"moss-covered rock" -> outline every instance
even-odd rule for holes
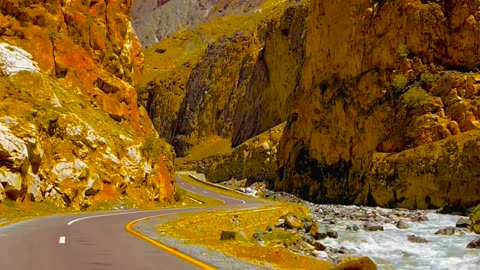
[[[474,232],[478,234],[480,234],[480,205],[478,205],[473,211],[470,216],[471,222],[472,224],[470,229]]]

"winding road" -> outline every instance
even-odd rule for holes
[[[17,270],[96,270],[113,269],[117,270],[180,269],[198,269],[197,267],[134,236],[126,231],[125,226],[132,221],[148,217],[164,215],[212,210],[212,208],[233,208],[258,206],[260,202],[253,200],[243,200],[218,193],[200,186],[187,183],[177,176],[177,184],[188,191],[226,202],[219,207],[175,208],[142,211],[138,210],[131,210],[72,215],[59,215],[33,219],[4,227],[0,227],[0,269]],[[196,259],[201,261],[201,257]]]

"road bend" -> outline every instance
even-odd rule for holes
[[[177,184],[188,191],[200,194],[204,196],[223,201],[225,205],[218,207],[179,208],[169,208],[154,210],[129,210],[69,215],[59,215],[33,219],[0,228],[0,270],[96,270],[113,269],[117,270],[182,269],[197,269],[195,266],[136,237],[126,232],[125,227],[129,222],[146,217],[205,211],[221,208],[248,208],[260,205],[258,201],[252,200],[244,200],[218,193],[200,186],[187,183],[177,176]],[[201,261],[201,257],[196,259]]]

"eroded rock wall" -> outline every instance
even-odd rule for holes
[[[233,147],[283,122],[288,114],[291,100],[289,98],[297,86],[301,64],[304,56],[304,33],[307,11],[305,3],[294,1],[267,1],[261,6],[261,10],[253,14],[241,16],[229,16],[216,19],[191,30],[187,30],[161,42],[146,51],[146,73],[140,85],[142,101],[160,135],[173,145],[178,155],[183,156],[190,147],[205,138],[214,135],[232,139]]]
[[[93,204],[128,197],[138,206],[153,201],[166,201],[172,199],[174,190],[173,165],[174,152],[163,140],[159,139],[145,110],[137,104],[135,87],[140,78],[143,65],[143,54],[130,22],[131,0],[98,0],[86,1],[74,0],[28,1],[6,0],[0,2],[0,72],[1,97],[0,103],[0,200],[50,200],[59,205],[85,209]]]
[[[479,115],[478,92],[480,88],[478,69],[480,57],[480,18],[479,1],[345,1],[315,0],[311,2],[306,37],[306,59],[303,67],[300,87],[293,98],[294,103],[286,125],[279,152],[280,180],[276,184],[277,189],[289,191],[318,202],[367,204],[396,207],[419,208],[442,207],[462,208],[474,205],[480,201],[479,167],[474,165],[478,159]]]

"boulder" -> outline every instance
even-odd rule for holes
[[[416,243],[427,243],[429,242],[426,238],[420,237],[413,235],[409,235],[407,239],[408,239],[409,242]]]
[[[315,250],[323,251],[326,250],[326,246],[321,243],[321,242],[317,240],[318,241],[314,241],[312,244],[313,247],[314,245]]]
[[[471,241],[467,246],[467,248],[474,249],[480,249],[480,237],[477,237],[477,238]]]
[[[103,183],[98,174],[94,174],[89,178],[85,191],[85,196],[91,196],[96,194],[102,190],[103,190]]]
[[[19,169],[27,161],[28,157],[28,152],[26,144],[23,140],[14,135],[7,126],[0,122],[0,164],[5,165],[10,168]]]
[[[346,258],[341,261],[337,266],[335,269],[338,270],[376,270],[377,268],[375,264],[370,258],[366,257],[362,257],[360,258]]]
[[[408,229],[409,227],[409,225],[404,221],[401,220],[396,223],[396,227],[399,229]]]
[[[440,229],[435,232],[435,235],[453,235],[455,234],[462,233],[462,231],[454,227],[448,227]]]
[[[327,229],[327,237],[337,239],[338,237],[338,233],[336,231],[329,229]]]
[[[369,224],[365,224],[364,226],[364,230],[373,232],[376,231],[383,231],[384,229],[384,227],[380,225]]]
[[[68,179],[74,180],[85,179],[88,175],[88,168],[86,164],[82,161],[78,159],[77,159],[73,162],[67,162],[63,161],[61,162],[56,164],[53,169],[52,172],[57,178],[57,182],[62,182]]]
[[[222,231],[221,233],[220,240],[235,240],[236,238],[236,232],[228,231]]]
[[[309,234],[317,240],[324,239],[327,237],[327,231],[325,227],[317,227],[313,226]]]
[[[471,220],[467,217],[461,217],[456,223],[456,227],[459,228],[468,228],[472,224]]]
[[[315,251],[312,251],[312,255],[318,258],[325,260],[329,259],[328,253],[324,251],[317,250],[313,250]]]
[[[286,228],[291,229],[298,229],[303,228],[303,222],[296,216],[290,213],[289,213],[279,218],[285,220],[285,222],[284,224]]]

